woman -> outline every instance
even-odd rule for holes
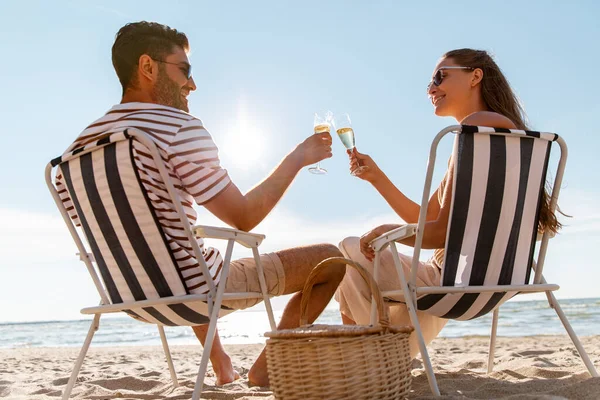
[[[503,73],[489,54],[483,50],[459,49],[444,54],[434,69],[433,78],[426,89],[437,116],[452,116],[459,124],[515,129],[527,129],[524,112]],[[422,248],[436,249],[430,261],[418,263],[417,286],[439,286],[444,257],[444,250],[453,180],[453,160],[450,159],[446,173],[441,183],[428,202]],[[350,155],[350,171],[356,169],[359,165],[367,167],[358,177],[372,184],[405,223],[417,223],[420,210],[420,205],[407,198],[388,178],[369,155],[359,153],[356,149]],[[368,324],[370,317],[370,294],[367,285],[353,268],[348,270],[336,294],[344,324]],[[340,250],[349,258],[359,263],[372,272],[373,268],[374,251],[369,244],[373,239],[401,225],[387,224],[375,228],[359,238],[350,236],[340,243]],[[381,290],[399,289],[400,285],[389,248],[381,255],[378,281]],[[427,344],[440,333],[447,320],[416,311]],[[560,224],[549,208],[549,196],[544,192],[538,230],[543,231],[548,230],[554,233],[560,228]],[[390,314],[392,325],[411,325],[406,306],[391,307]],[[410,276],[412,257],[399,254],[406,278]],[[411,335],[411,357],[419,352],[415,334]],[[414,246],[415,236],[401,241],[406,245]]]

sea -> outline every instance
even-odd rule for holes
[[[65,347],[78,347],[82,345],[90,325],[91,319],[66,321],[49,321],[10,323],[0,323],[0,348]],[[549,307],[547,301],[529,300],[531,301],[509,301],[501,307],[499,315],[498,335],[514,337],[540,335],[567,334],[554,310]],[[140,322],[128,317],[102,317],[99,329],[95,335],[91,346],[124,346],[161,345],[160,338],[156,326]],[[270,330],[266,312],[261,310],[237,311],[219,320],[218,327],[221,339],[224,344],[241,344],[264,343],[264,333]],[[600,335],[600,298],[558,300],[578,336]],[[483,317],[469,321],[449,321],[439,336],[447,337],[488,336],[490,333],[492,313]],[[198,341],[190,327],[164,327],[170,345],[196,345]],[[325,324],[342,324],[338,310],[332,308],[324,311],[316,322]],[[277,321],[283,311],[275,311]]]

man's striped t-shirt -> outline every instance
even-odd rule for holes
[[[127,128],[138,128],[150,136],[156,143],[191,224],[196,224],[197,214],[193,208],[194,200],[198,205],[203,205],[225,190],[232,183],[226,171],[221,168],[218,156],[218,150],[210,134],[203,126],[202,121],[187,113],[174,108],[150,103],[126,103],[115,105],[102,117],[87,127],[67,150],[68,152],[94,141],[106,134],[121,131]],[[152,157],[144,146],[134,140],[134,159],[139,171],[141,180],[172,250],[185,284],[190,293],[208,293],[207,282],[194,255],[193,250],[184,232],[183,227]],[[202,239],[197,239],[214,282],[218,283],[223,262],[222,258],[218,250],[210,247],[205,249]],[[65,206],[76,225],[80,224],[59,169],[56,178],[57,189]]]

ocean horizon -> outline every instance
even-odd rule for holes
[[[61,347],[74,347],[81,346],[89,328],[91,318],[75,320],[62,321],[0,322],[0,348]],[[562,334],[566,333],[557,315],[548,305],[547,300],[523,300],[508,302],[501,307],[499,316],[498,335],[511,337]],[[100,327],[93,339],[92,346],[127,346],[160,345],[159,333],[155,326],[137,321],[129,317],[104,316],[100,321]],[[218,325],[220,337],[224,344],[242,344],[263,343],[266,339],[262,334],[270,330],[266,312],[262,310],[246,310],[233,313],[220,319]],[[575,332],[580,336],[600,335],[600,298],[583,298],[558,300]],[[490,334],[492,313],[472,321],[449,321],[440,334],[441,337],[487,336]],[[196,345],[198,341],[191,329],[184,327],[164,327],[170,345]],[[338,309],[326,309],[315,323],[326,324],[342,324]],[[275,317],[277,322],[281,316],[282,310],[275,310]]]

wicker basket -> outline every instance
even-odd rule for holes
[[[268,338],[266,345],[269,380],[276,399],[280,400],[345,399],[402,399],[409,394],[411,380],[411,362],[408,339],[413,327],[390,327],[388,313],[376,283],[369,273],[357,263],[351,260],[339,257],[323,260],[312,272],[305,283],[301,305],[300,328],[265,333]],[[308,303],[315,280],[320,271],[335,263],[344,263],[356,269],[368,283],[376,301],[379,319],[379,326],[336,325],[306,325],[306,319]]]

